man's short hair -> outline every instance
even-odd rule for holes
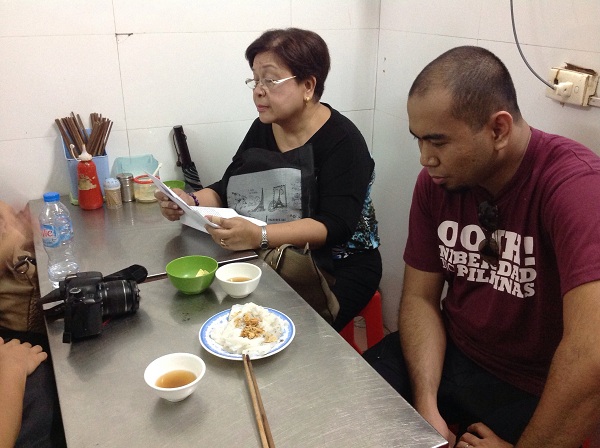
[[[424,95],[429,92],[440,88],[449,91],[452,98],[452,106],[451,110],[453,117],[465,122],[475,130],[479,130],[485,125],[492,114],[502,110],[509,112],[515,121],[520,121],[521,115],[517,101],[516,93],[512,79],[506,67],[499,58],[489,51],[483,48],[474,46],[460,46],[452,49],[444,53],[431,62],[422,70],[413,83],[409,92],[409,97]]]

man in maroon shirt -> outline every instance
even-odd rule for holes
[[[406,265],[399,315],[399,330],[366,353],[365,358],[444,436],[458,447],[520,447],[579,446],[600,422],[600,216],[600,158],[580,143],[531,128],[521,116],[512,80],[503,63],[489,51],[478,47],[457,47],[438,57],[419,74],[409,91],[408,110],[410,132],[418,139],[422,169],[416,184],[411,208],[408,239],[404,257]],[[457,439],[448,427],[456,423],[460,429]],[[448,290],[442,298],[445,282]]]

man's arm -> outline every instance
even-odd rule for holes
[[[446,346],[446,339],[444,327],[441,315],[440,300],[444,283],[443,274],[420,271],[407,265],[405,271],[402,297],[400,302],[399,319],[399,329],[402,348],[408,369],[412,386],[414,405],[417,411],[444,437],[453,442],[454,436],[449,430],[446,423],[439,414],[437,403],[437,394],[441,378]]]
[[[546,384],[537,408],[529,424],[515,447],[532,447],[551,446],[578,447],[600,422],[600,280],[580,286],[568,292],[563,299],[563,310],[564,330],[563,337],[554,355]]]

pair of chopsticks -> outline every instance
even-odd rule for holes
[[[101,114],[94,113],[90,114],[90,132],[88,133],[79,114],[75,115],[72,111],[70,116],[54,120],[59,130],[66,147],[70,150],[71,154],[74,159],[78,158],[82,154],[84,147],[90,155],[95,156],[106,155],[106,144],[112,128],[112,121],[106,118],[103,118]]]
[[[243,360],[247,382],[252,400],[255,416],[263,448],[276,448],[271,434],[270,428],[263,405],[260,393],[254,374],[251,362],[249,357],[247,354],[243,354]]]

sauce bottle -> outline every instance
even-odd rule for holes
[[[103,199],[95,164],[91,155],[86,150],[84,145],[83,151],[79,158],[79,162],[77,166],[78,186],[78,194],[79,206],[85,210],[90,210],[97,209],[103,206]]]

